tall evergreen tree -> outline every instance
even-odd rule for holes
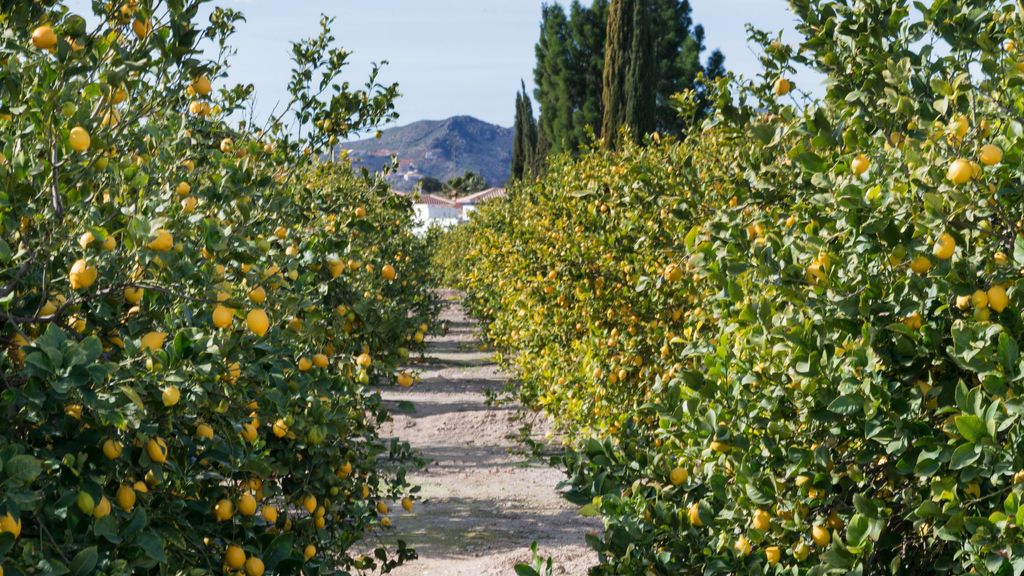
[[[651,26],[651,0],[613,0],[609,10],[603,77],[603,103],[604,111],[601,133],[606,147],[616,147],[619,142],[620,131],[624,129],[636,140],[655,128],[655,115],[657,74],[654,58],[654,45]]]
[[[571,76],[569,61],[568,17],[560,4],[544,5],[540,39],[535,48],[537,63],[534,71],[536,88],[536,96],[542,111],[540,122],[540,130],[547,138],[552,151],[559,152],[563,150],[564,137],[572,132],[572,107],[569,101],[569,84]]]
[[[532,102],[523,81],[521,92],[517,93],[516,102],[516,113],[514,129],[514,143],[511,176],[514,180],[529,178],[534,175],[535,157],[537,150],[537,139],[538,125],[533,113]]]

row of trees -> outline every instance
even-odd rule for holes
[[[672,102],[675,94],[691,89],[699,89],[698,77],[718,77],[724,72],[724,56],[716,49],[702,65],[701,56],[705,48],[703,27],[693,24],[689,0],[595,0],[589,7],[574,1],[567,12],[558,4],[544,6],[540,37],[536,46],[535,97],[542,109],[539,121],[534,116],[530,96],[525,86],[517,96],[512,177],[517,178],[536,173],[547,155],[575,150],[600,135],[609,147],[617,146],[619,130],[625,129],[636,138],[654,131],[671,134],[681,133],[686,127],[679,119]]]

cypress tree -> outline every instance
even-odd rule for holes
[[[514,143],[511,176],[514,180],[532,177],[534,173],[534,169],[537,144],[537,123],[533,113],[531,100],[526,90],[525,82],[522,82],[522,90],[516,96],[516,112],[514,130]]]
[[[569,101],[569,85],[571,74],[569,62],[568,19],[560,4],[544,5],[541,29],[541,35],[535,49],[537,60],[535,71],[536,96],[541,108],[540,131],[547,136],[552,151],[557,152],[568,149],[567,138],[572,130],[572,107]]]
[[[656,81],[653,59],[653,41],[649,25],[648,4],[646,0],[612,0],[609,11],[606,39],[602,102],[604,109],[601,133],[606,147],[613,148],[618,146],[621,130],[626,129],[634,138],[639,138],[654,127],[654,85]]]

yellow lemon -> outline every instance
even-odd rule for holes
[[[316,510],[317,506],[317,500],[315,496],[310,494],[310,495],[305,496],[302,502],[303,507],[311,514]]]
[[[245,562],[245,572],[247,576],[262,576],[264,573],[264,563],[259,558],[251,557]]]
[[[752,527],[758,530],[765,531],[770,528],[771,517],[770,513],[763,509],[759,509],[754,512],[752,523]]]
[[[365,218],[367,214],[367,213],[364,207],[360,206],[355,209],[354,213],[356,218]]]
[[[248,297],[253,303],[260,304],[266,301],[266,293],[265,289],[261,286],[257,286],[248,293]]]
[[[84,128],[77,126],[69,132],[68,142],[72,149],[77,152],[84,152],[89,149],[91,142],[90,134]]]
[[[256,426],[253,422],[249,422],[242,425],[242,429],[241,434],[242,438],[247,442],[253,442],[257,439],[258,435],[258,431]]]
[[[12,534],[16,540],[19,537],[22,530],[22,524],[20,518],[13,517],[9,511],[0,518],[0,532],[4,532]]]
[[[81,289],[86,289],[93,285],[97,277],[98,273],[97,269],[93,266],[89,265],[85,259],[78,259],[72,266],[69,272],[69,277],[71,288],[76,290]]]
[[[111,505],[109,501],[105,496],[101,496],[100,501],[96,505],[93,510],[93,514],[94,518],[99,519],[109,515],[111,511]]]
[[[196,436],[203,439],[210,440],[214,439],[214,433],[213,428],[206,424],[199,424],[196,428]]]
[[[312,362],[308,358],[304,357],[300,357],[297,362],[297,366],[300,372],[306,372],[312,368]]]
[[[287,435],[288,431],[288,426],[286,422],[282,419],[277,419],[274,423],[272,427],[272,432],[276,438],[282,438]]]
[[[927,274],[932,266],[932,262],[926,255],[918,254],[911,260],[910,265],[911,270],[915,273],[921,275]]]
[[[229,568],[233,570],[239,570],[245,565],[246,559],[244,551],[239,546],[231,545],[226,548],[224,559],[224,564]]]
[[[935,257],[944,260],[949,260],[953,255],[956,248],[956,241],[952,235],[947,232],[943,232],[937,239],[932,252]]]
[[[964,159],[956,159],[949,167],[947,173],[947,179],[956,185],[961,185],[971,180],[974,171],[970,162]]]
[[[203,75],[196,78],[191,85],[191,87],[195,92],[197,94],[201,96],[206,96],[210,94],[212,90],[212,84],[210,79],[207,75]]]
[[[246,321],[248,328],[256,335],[260,337],[264,336],[268,330],[270,324],[269,319],[266,313],[263,309],[254,309],[247,314]]]
[[[155,234],[155,236],[147,245],[149,249],[160,252],[166,252],[171,250],[174,245],[174,240],[172,234],[166,230],[160,229]]]
[[[1001,286],[992,286],[987,292],[988,307],[997,313],[1005,310],[1008,304],[1008,296],[1005,289]]]
[[[784,96],[790,93],[792,89],[792,83],[787,79],[783,78],[779,78],[774,82],[773,89],[776,96]]]
[[[130,486],[124,485],[120,485],[116,493],[116,500],[119,507],[126,512],[131,512],[136,502],[136,493]]]
[[[171,407],[177,404],[180,399],[180,391],[177,387],[172,385],[164,389],[162,393],[162,401],[165,407]]]
[[[703,522],[700,517],[699,512],[699,506],[696,502],[691,505],[688,511],[688,517],[690,524],[695,527],[699,528],[704,526]]]
[[[231,519],[234,513],[234,505],[229,499],[221,499],[215,504],[214,511],[215,517],[218,522],[225,521]]]
[[[275,524],[277,521],[279,513],[276,507],[272,505],[266,505],[262,507],[261,513],[262,517],[270,524]]]
[[[976,309],[981,309],[986,307],[989,303],[988,292],[981,290],[976,290],[971,297],[971,301],[973,305]]]
[[[237,503],[237,509],[240,514],[244,516],[251,516],[255,514],[257,505],[255,497],[249,493],[244,493],[239,499]]]
[[[120,457],[123,451],[123,447],[121,443],[116,440],[108,439],[103,442],[102,449],[105,456],[110,460],[114,460]]]
[[[57,44],[58,40],[53,28],[49,25],[38,26],[32,33],[31,39],[34,46],[39,49],[48,50],[54,48]]]
[[[414,382],[413,376],[407,372],[403,372],[398,375],[397,379],[397,383],[402,387],[407,388],[412,386]]]
[[[745,557],[749,555],[751,551],[751,545],[748,539],[742,534],[737,540],[734,545],[734,549],[737,555]]]
[[[219,303],[214,309],[212,316],[212,321],[215,327],[219,329],[224,329],[230,327],[234,318],[234,310]]]
[[[304,549],[303,553],[305,560],[309,560],[316,555],[316,549],[314,545],[308,544]]]
[[[370,355],[364,352],[357,357],[356,361],[358,365],[364,368],[368,368],[372,363],[372,359]]]
[[[991,144],[986,144],[980,149],[979,159],[981,163],[987,166],[992,166],[1000,163],[1003,158],[1003,153],[1002,149],[995,145]]]
[[[328,356],[322,353],[314,354],[312,361],[314,365],[319,368],[326,368],[329,364],[329,360]]]
[[[165,463],[168,455],[168,448],[165,441],[159,437],[153,437],[146,443],[145,448],[148,456],[151,461],[157,464],[161,464]]]
[[[812,527],[811,537],[816,546],[823,547],[828,546],[831,540],[831,534],[824,526],[816,525]]]
[[[670,471],[669,478],[672,485],[678,486],[686,482],[688,478],[689,474],[685,468],[681,467],[675,467]]]
[[[407,513],[412,513],[414,509],[414,504],[413,500],[409,497],[404,497],[401,502],[402,507]]]
[[[125,288],[123,292],[124,297],[127,302],[131,304],[135,305],[139,304],[142,300],[144,295],[144,290],[140,288]]]
[[[379,514],[384,515],[388,514],[389,510],[387,504],[381,501],[376,504],[376,509]]]
[[[869,157],[865,154],[858,154],[851,163],[851,167],[854,174],[859,176],[865,173],[870,168],[871,162]]]
[[[381,269],[381,275],[383,279],[389,282],[395,280],[397,276],[397,272],[395,268],[389,264],[385,264]]]
[[[155,351],[162,348],[168,334],[161,332],[153,331],[148,333],[141,338],[141,345],[144,350]]]
[[[771,546],[765,548],[766,559],[769,565],[772,566],[776,565],[780,561],[781,557],[781,549],[777,546]]]

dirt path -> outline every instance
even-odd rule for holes
[[[424,488],[414,514],[396,513],[394,537],[404,539],[419,552],[420,559],[393,572],[400,576],[514,576],[514,563],[530,561],[530,544],[536,540],[543,555],[555,558],[556,574],[584,576],[597,557],[584,543],[585,533],[599,531],[600,523],[579,516],[574,505],[561,498],[555,486],[565,477],[561,472],[523,456],[512,438],[521,426],[516,420],[517,406],[487,407],[486,391],[500,391],[506,380],[477,339],[477,326],[467,318],[452,294],[446,294],[446,307],[441,319],[448,322],[449,333],[429,340],[425,360],[414,367],[422,372],[422,382],[410,390],[386,389],[382,395],[395,409],[393,422],[381,432],[383,436],[396,436],[411,443],[430,463],[410,480]],[[399,402],[413,402],[415,412],[397,411]]]

